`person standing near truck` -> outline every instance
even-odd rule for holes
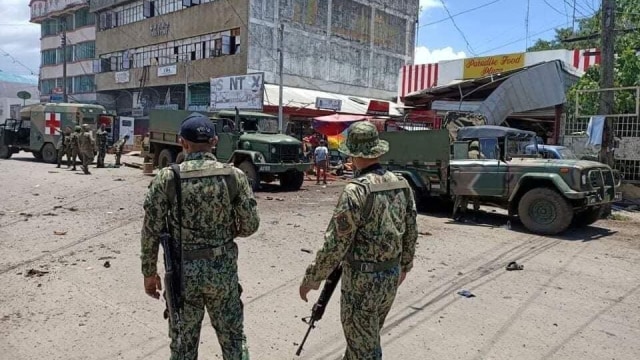
[[[120,166],[121,157],[124,150],[124,146],[125,146],[129,138],[129,135],[125,135],[122,139],[118,140],[114,145],[115,157],[115,166]]]
[[[79,139],[81,131],[82,130],[80,126],[75,126],[74,131],[71,135],[70,139],[72,156],[72,171],[76,171],[76,160],[79,155],[81,156],[80,151],[79,143]]]
[[[67,167],[69,167],[71,159],[70,155],[67,151],[70,135],[71,137],[71,129],[67,126],[64,131],[57,130],[61,135],[56,146],[57,154],[57,168],[61,167],[63,157],[66,153],[67,159]]]
[[[327,182],[328,160],[328,156],[329,152],[326,146],[326,142],[324,140],[320,140],[319,145],[315,148],[314,153],[314,158],[316,177],[317,180],[316,185],[320,184],[320,171],[323,175],[323,182],[326,186]]]
[[[383,169],[378,158],[388,151],[388,143],[378,138],[378,131],[373,124],[364,121],[351,124],[346,142],[340,146],[340,151],[351,157],[358,173],[354,180],[345,186],[325,234],[325,242],[314,261],[307,269],[299,290],[300,297],[305,301],[310,290],[319,288],[320,283],[341,263],[343,267],[341,297],[341,320],[347,346],[343,360],[382,359],[380,333],[387,315],[394,301],[399,286],[412,268],[417,238],[416,209],[413,193],[408,183],[401,177]]]
[[[257,231],[260,221],[257,210],[257,205],[246,175],[240,170],[230,165],[219,162],[210,151],[217,141],[215,129],[207,116],[195,113],[187,117],[181,125],[179,134],[181,146],[186,155],[184,161],[178,166],[161,168],[151,183],[143,205],[145,213],[141,235],[141,258],[145,293],[156,299],[160,299],[161,281],[156,269],[160,237],[168,225],[170,236],[180,241],[182,256],[180,264],[183,276],[181,284],[185,291],[181,312],[184,324],[181,335],[170,323],[171,359],[196,360],[198,356],[199,337],[206,308],[218,338],[224,360],[248,360],[243,324],[243,307],[237,270],[238,248],[234,241],[235,237],[248,237]]]
[[[91,133],[89,126],[85,123],[82,127],[82,131],[79,136],[78,140],[81,157],[82,167],[84,174],[90,175],[89,166],[92,161],[94,156],[94,152],[95,142]]]
[[[96,140],[98,151],[98,156],[97,161],[96,168],[104,168],[104,160],[106,155],[107,147],[108,133],[105,129],[105,125],[103,123],[99,129],[96,133]]]

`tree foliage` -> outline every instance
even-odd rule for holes
[[[614,87],[625,87],[640,86],[640,0],[617,0],[616,23],[616,36],[615,47],[616,57],[615,64]],[[578,49],[601,48],[600,34],[602,29],[601,10],[597,10],[592,16],[578,20],[575,31],[571,28],[557,28],[554,38],[550,40],[539,39],[527,51],[535,51],[559,49]],[[575,100],[579,90],[591,90],[599,89],[600,75],[600,66],[593,66],[587,70],[585,74],[568,92],[567,114],[572,117],[575,112]],[[614,112],[619,113],[635,113],[635,91],[620,91],[615,94]],[[581,93],[580,98],[580,114],[598,114],[599,94],[595,93]],[[576,38],[580,40],[574,41],[566,41]]]

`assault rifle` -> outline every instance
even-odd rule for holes
[[[184,296],[182,289],[181,266],[179,257],[174,253],[175,245],[170,243],[174,240],[169,234],[165,233],[160,236],[160,242],[163,248],[165,268],[164,280],[166,308],[164,312],[164,318],[168,320],[171,326],[178,333],[178,345],[181,349],[183,324],[182,311],[182,307]]]
[[[331,273],[326,280],[320,295],[317,301],[312,308],[312,313],[310,317],[304,318],[301,320],[309,325],[309,326],[303,339],[296,352],[296,356],[300,355],[304,345],[310,333],[311,329],[315,328],[315,322],[319,321],[323,316],[329,301],[333,293],[342,274],[342,266],[338,265]]]

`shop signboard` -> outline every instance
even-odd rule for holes
[[[211,99],[210,103],[212,111],[221,110],[233,110],[236,108],[240,110],[255,110],[262,111],[263,107],[264,87],[264,73],[251,73],[253,74],[224,77],[210,79]]]
[[[513,54],[508,54],[492,56],[471,58],[464,60],[463,77],[465,79],[473,79],[520,68],[525,66],[525,53],[511,53]]]

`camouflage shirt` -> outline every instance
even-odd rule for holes
[[[246,176],[240,169],[233,168],[232,174],[228,180],[226,176],[218,176],[185,180],[181,182],[182,203],[182,241],[184,249],[221,246],[237,237],[247,237],[256,232],[259,226],[259,217],[257,211],[257,204]],[[141,238],[141,250],[142,270],[143,276],[151,276],[157,272],[157,259],[160,235],[165,227],[167,214],[175,205],[173,173],[169,167],[160,170],[151,183],[144,202],[145,214]],[[191,171],[218,168],[229,166],[217,161],[212,153],[192,153],[187,155],[180,167],[181,175]],[[177,219],[172,210],[169,220],[175,239],[179,236]],[[234,194],[230,194],[230,189],[235,189]]]
[[[96,139],[97,147],[101,149],[106,149],[107,146],[108,134],[106,131],[99,129],[96,133]]]
[[[326,279],[329,274],[345,257],[350,250],[354,260],[368,262],[383,262],[400,257],[401,270],[406,272],[412,269],[417,237],[416,208],[411,189],[381,192],[372,195],[371,210],[368,215],[363,212],[367,195],[364,185],[349,183],[345,188],[339,199],[325,234],[325,243],[318,253],[314,262],[308,267],[302,285],[316,284]],[[373,165],[363,171],[358,178],[364,183],[378,183],[399,181],[399,177],[392,173],[384,170],[380,165]]]
[[[78,138],[78,142],[79,146],[81,152],[85,153],[89,153],[93,152],[94,148],[94,140],[92,134],[89,132],[84,132],[79,134]]]

